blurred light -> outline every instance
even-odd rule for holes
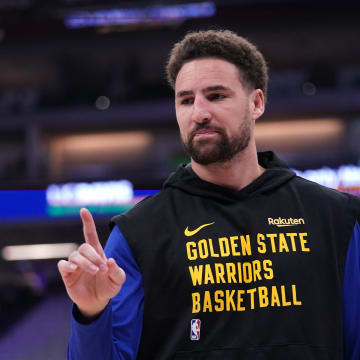
[[[95,104],[97,108],[97,109],[101,110],[105,110],[109,108],[110,104],[110,99],[108,97],[104,96],[99,96],[96,100]]]
[[[131,182],[127,180],[122,180],[120,181],[97,182],[89,183],[79,183],[53,184],[49,185],[46,192],[47,203],[52,206],[86,206],[93,205],[100,206],[126,204],[132,200],[134,194],[133,191],[133,187]]]
[[[64,136],[56,138],[53,142],[53,146],[66,152],[70,155],[85,153],[95,156],[97,152],[107,150],[112,150],[116,151],[127,150],[133,151],[137,149],[146,147],[152,143],[152,136],[144,131],[128,131],[130,132],[112,133],[104,133],[90,134],[72,135]]]
[[[322,185],[336,189],[340,189],[355,188],[360,187],[360,167],[353,165],[343,165],[337,169],[333,169],[325,167],[319,169],[302,171],[296,170],[295,171],[298,175],[307,179],[318,183]]]
[[[310,82],[307,82],[302,85],[302,89],[304,94],[310,96],[315,95],[317,90],[315,85],[314,84]]]
[[[67,258],[72,252],[78,248],[78,244],[74,243],[57,243],[53,244],[44,244],[22,245],[7,246],[2,249],[2,256],[5,260],[9,261],[28,260],[49,259],[60,258]]]
[[[55,193],[51,194],[51,204],[49,204],[49,193],[45,190],[0,190],[0,224],[3,223],[9,224],[13,222],[18,222],[22,223],[27,222],[45,221],[50,218],[67,217],[74,217],[79,218],[79,212],[82,207],[86,207],[95,216],[112,215],[119,214],[130,209],[138,202],[146,197],[157,193],[160,190],[133,190],[133,195],[129,201],[121,203],[119,197],[122,196],[124,201],[126,194],[109,194],[110,189],[117,191],[118,187],[111,185],[112,181],[102,183],[104,184],[100,187],[104,190],[103,197],[107,203],[101,206],[102,201],[96,202],[94,197],[89,199],[96,205],[80,205],[76,206],[70,205],[71,201],[66,202],[63,193],[64,189],[59,185],[60,188],[52,189]],[[99,192],[95,195],[100,197]],[[111,202],[117,201],[116,205]],[[120,191],[124,193],[124,188]],[[100,190],[93,190],[96,192]]]
[[[74,12],[65,18],[64,22],[67,27],[72,28],[78,28],[94,26],[119,25],[137,24],[144,23],[160,23],[172,21],[183,21],[189,18],[210,17],[214,15],[216,11],[215,3],[211,2],[203,2],[199,3],[195,3],[174,5],[162,6],[156,6],[141,8],[119,9],[88,11],[80,11]]]
[[[341,119],[333,118],[327,118],[323,119],[312,119],[284,121],[275,121],[261,122],[256,125],[255,130],[256,142],[261,147],[272,148],[277,151],[285,151],[289,150],[293,151],[306,148],[306,149],[324,146],[329,146],[333,141],[337,141],[344,132],[344,125]]]
[[[128,163],[139,160],[144,157],[148,156],[148,150],[153,141],[153,136],[149,133],[145,131],[128,131],[116,133],[107,133],[85,134],[58,136],[50,142],[51,166],[52,176],[61,176],[62,172],[66,166],[82,166],[90,164]]]

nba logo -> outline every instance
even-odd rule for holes
[[[200,338],[200,332],[201,320],[199,319],[193,319],[191,320],[191,324],[190,339],[193,341],[198,341]]]

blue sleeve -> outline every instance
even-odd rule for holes
[[[122,267],[126,274],[126,280],[122,287],[120,292],[112,299],[99,318],[89,324],[81,324],[72,315],[71,327],[71,331],[68,348],[68,360],[90,360],[94,359],[111,360],[133,360],[136,358],[142,331],[143,309],[144,289],[142,275],[127,243],[119,228],[115,226],[109,238],[105,247],[105,253],[108,258],[113,257],[118,265]]]
[[[343,289],[343,307],[344,333],[345,360],[356,360],[360,359],[360,227],[358,222],[356,222],[350,243],[348,248],[345,266]]]

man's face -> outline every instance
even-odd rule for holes
[[[252,136],[254,122],[249,109],[249,90],[245,90],[240,80],[239,71],[233,64],[221,59],[206,58],[194,60],[184,64],[178,74],[175,85],[176,114],[182,141],[185,149],[194,161],[202,165],[206,165],[218,162],[225,162],[230,160],[237,154],[247,147]]]

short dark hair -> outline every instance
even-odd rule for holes
[[[170,85],[174,90],[177,75],[184,64],[189,61],[201,58],[217,58],[225,60],[235,65],[239,70],[241,80],[247,85],[257,89],[261,89],[266,99],[268,76],[268,68],[263,56],[258,50],[255,45],[251,43],[246,39],[229,30],[209,30],[207,31],[191,32],[186,35],[183,40],[175,44],[172,49],[166,67],[167,78]]]

